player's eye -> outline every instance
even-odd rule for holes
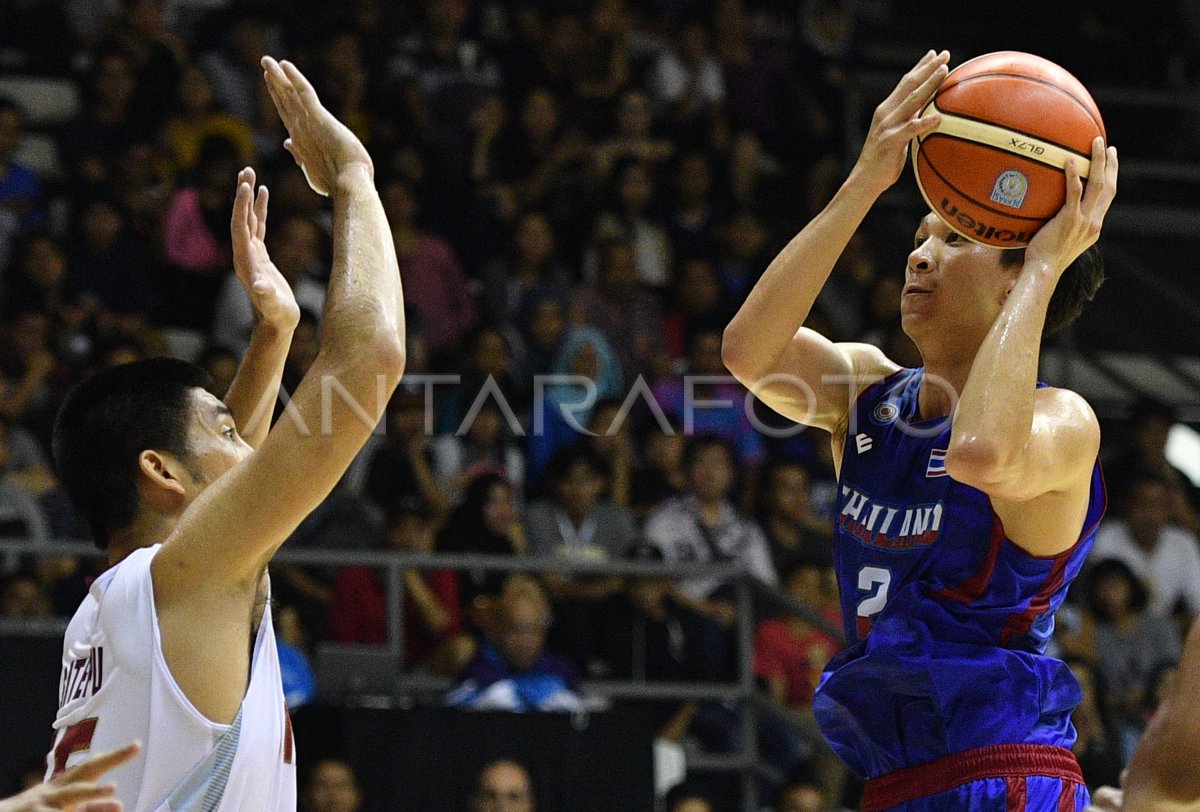
[[[913,248],[916,249],[920,247],[926,238],[924,235],[917,234],[914,238]]]
[[[950,232],[945,239],[944,242],[948,244],[960,242],[960,235],[955,232]]]
[[[223,434],[226,438],[232,441],[236,438],[236,429],[232,426],[224,429]]]

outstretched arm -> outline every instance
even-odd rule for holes
[[[723,360],[731,372],[776,410],[800,422],[833,431],[845,416],[851,399],[847,395],[848,376],[882,373],[895,368],[875,348],[853,344],[838,344],[802,326],[836,262],[876,199],[899,178],[907,158],[907,145],[912,138],[935,128],[940,117],[936,112],[920,113],[946,74],[949,54],[928,52],[876,109],[864,147],[852,172],[830,203],[778,254],[724,332]],[[794,376],[812,391],[812,397],[793,382],[768,383],[770,376]]]
[[[1075,535],[1047,525],[1031,500],[1051,494],[1045,504],[1054,514],[1079,513],[1079,499],[1069,508],[1059,498],[1073,491],[1084,505],[1100,439],[1097,419],[1082,398],[1066,390],[1036,388],[1038,361],[1044,323],[1052,294],[1066,268],[1098,239],[1105,215],[1116,193],[1117,151],[1097,138],[1093,144],[1090,180],[1085,193],[1077,165],[1073,161],[1066,166],[1066,200],[1062,209],[1035,237],[1026,250],[1025,263],[976,356],[956,407],[946,469],[953,478],[988,493],[1008,531],[1020,526],[1026,538],[1009,535],[1035,554],[1054,555],[1073,542]]]
[[[248,167],[240,172],[231,222],[231,232],[235,272],[252,304],[255,320],[249,346],[225,399],[239,432],[251,447],[258,448],[267,435],[293,333],[299,319],[299,309],[289,285],[270,259],[265,244],[268,197],[267,187],[261,185],[255,194],[255,172]]]

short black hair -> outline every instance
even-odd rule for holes
[[[193,405],[191,390],[209,385],[211,377],[201,367],[175,358],[155,358],[119,365],[95,374],[75,387],[67,396],[55,421],[52,446],[56,472],[73,503],[90,528],[96,545],[106,550],[112,534],[129,526],[136,517],[138,506],[137,474],[139,454],[146,449],[163,450],[187,462],[189,455],[188,432]]]
[[[611,466],[586,442],[580,441],[559,449],[552,455],[546,466],[546,480],[553,487],[564,480],[577,465],[584,465],[596,476],[608,482],[612,476]]]
[[[1093,565],[1087,577],[1085,596],[1085,604],[1090,611],[1102,621],[1109,622],[1113,620],[1106,606],[1099,601],[1099,587],[1102,582],[1113,577],[1124,579],[1130,586],[1130,610],[1136,614],[1145,610],[1149,601],[1149,592],[1146,586],[1135,574],[1127,563],[1118,558],[1106,558]]]
[[[1043,337],[1050,336],[1071,324],[1080,316],[1086,304],[1094,298],[1105,278],[1104,259],[1097,245],[1092,245],[1070,264],[1059,279],[1049,303],[1043,330]],[[1002,251],[1001,266],[1008,268],[1024,263],[1026,252],[1025,248]]]

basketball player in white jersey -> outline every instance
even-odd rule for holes
[[[60,476],[99,545],[108,549],[110,568],[96,580],[66,631],[55,743],[48,757],[48,777],[99,750],[137,739],[145,745],[141,755],[111,773],[126,812],[194,810],[261,812],[296,809],[295,758],[272,629],[267,563],[302,519],[326,497],[371,433],[403,371],[405,355],[402,290],[394,245],[374,183],[373,162],[358,139],[321,105],[311,85],[293,65],[263,58],[266,84],[290,137],[284,144],[303,170],[311,187],[334,201],[334,252],[319,354],[275,427],[266,431],[299,309],[263,246],[267,198],[249,169],[240,175],[232,225],[236,269],[254,304],[258,318],[248,353],[224,402],[203,391],[204,374],[183,360],[155,359],[113,368],[83,382],[67,399],[56,423],[54,450]]]

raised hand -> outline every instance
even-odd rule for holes
[[[289,133],[284,145],[303,171],[311,188],[323,196],[329,194],[337,177],[344,171],[358,165],[365,168],[373,180],[374,167],[370,157],[362,143],[348,128],[323,107],[312,85],[294,65],[287,61],[279,62],[265,55],[261,62],[267,87],[278,113]]]
[[[248,167],[240,171],[231,222],[234,269],[252,304],[258,322],[281,331],[293,331],[299,320],[300,312],[293,293],[287,281],[269,258],[265,242],[268,196],[267,186],[260,186],[256,196],[253,190],[256,178],[253,169]]]
[[[904,168],[909,143],[913,138],[935,129],[941,120],[941,115],[932,110],[921,116],[923,110],[948,72],[949,52],[936,53],[931,50],[903,77],[888,97],[877,106],[862,150],[856,165],[856,171],[864,173],[873,180],[880,193],[898,180]]]
[[[1070,263],[1098,240],[1105,216],[1116,194],[1118,171],[1117,151],[1115,147],[1106,147],[1102,138],[1098,137],[1093,140],[1088,182],[1085,190],[1076,159],[1070,159],[1065,169],[1066,199],[1058,214],[1037,232],[1026,250],[1026,265],[1032,260],[1045,262],[1054,273],[1061,273]]]
[[[95,783],[104,773],[134,758],[141,749],[139,744],[133,743],[120,748],[97,755],[80,764],[65,771],[48,782],[35,786],[7,800],[0,800],[0,812],[121,812],[122,806],[120,802],[111,798],[116,789],[112,784],[102,785]]]

